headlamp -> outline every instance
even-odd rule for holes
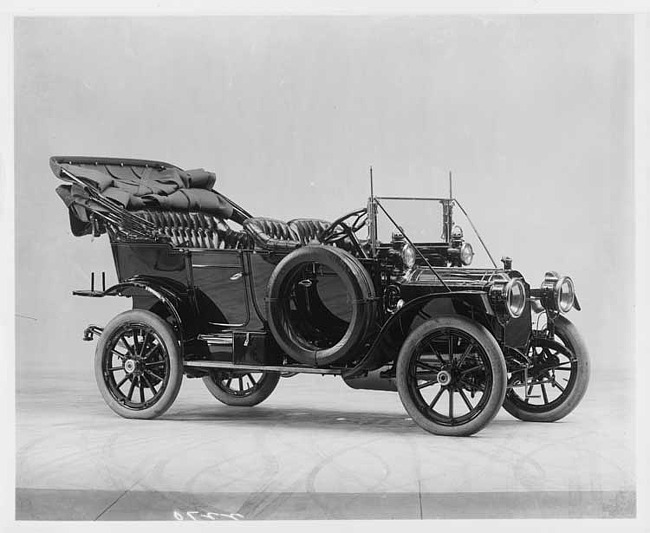
[[[405,268],[407,270],[411,269],[415,264],[416,258],[416,252],[413,246],[409,244],[405,244],[402,248],[401,253],[402,260]]]
[[[467,243],[463,243],[460,249],[460,259],[463,265],[467,266],[471,264],[474,256],[474,252],[471,244]]]
[[[526,304],[526,291],[523,282],[518,278],[514,278],[509,280],[498,280],[490,287],[489,296],[496,310],[503,317],[507,319],[508,317],[517,318],[523,314]]]
[[[552,314],[565,313],[569,312],[575,306],[575,287],[571,278],[567,276],[560,276],[555,272],[547,272],[541,286],[542,303],[546,310]]]

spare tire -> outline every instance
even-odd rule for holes
[[[302,247],[287,255],[276,267],[269,280],[266,301],[267,321],[276,341],[286,354],[298,362],[315,366],[322,366],[345,361],[355,354],[375,322],[375,291],[370,275],[359,261],[346,251],[330,246],[317,245]]]

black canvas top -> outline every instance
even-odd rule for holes
[[[216,182],[216,174],[202,169],[185,170],[165,162],[145,160],[67,156],[52,156],[50,160],[50,167],[57,177],[70,183],[58,187],[56,191],[70,210],[72,231],[76,236],[91,233],[88,211],[104,211],[112,205],[130,211],[148,209],[201,212],[241,223],[251,215],[212,188]]]

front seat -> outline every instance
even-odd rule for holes
[[[330,227],[330,222],[323,220],[302,218],[300,219],[294,219],[288,222],[289,227],[296,233],[300,241],[303,245],[312,244],[320,244],[321,242],[320,237],[323,232]]]
[[[252,238],[256,247],[260,249],[271,251],[290,251],[302,245],[301,240],[294,230],[286,222],[270,218],[254,217],[246,219],[243,223],[243,228]]]

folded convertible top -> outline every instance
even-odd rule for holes
[[[216,174],[202,169],[184,170],[174,165],[160,161],[72,156],[52,156],[50,160],[50,166],[55,176],[70,183],[57,187],[57,192],[70,211],[70,221],[73,234],[84,235],[92,232],[90,213],[96,212],[100,213],[113,212],[119,219],[132,220],[124,211],[138,211],[146,209],[187,212],[191,211],[200,212],[241,223],[251,216],[235,203],[212,189],[216,182]]]

